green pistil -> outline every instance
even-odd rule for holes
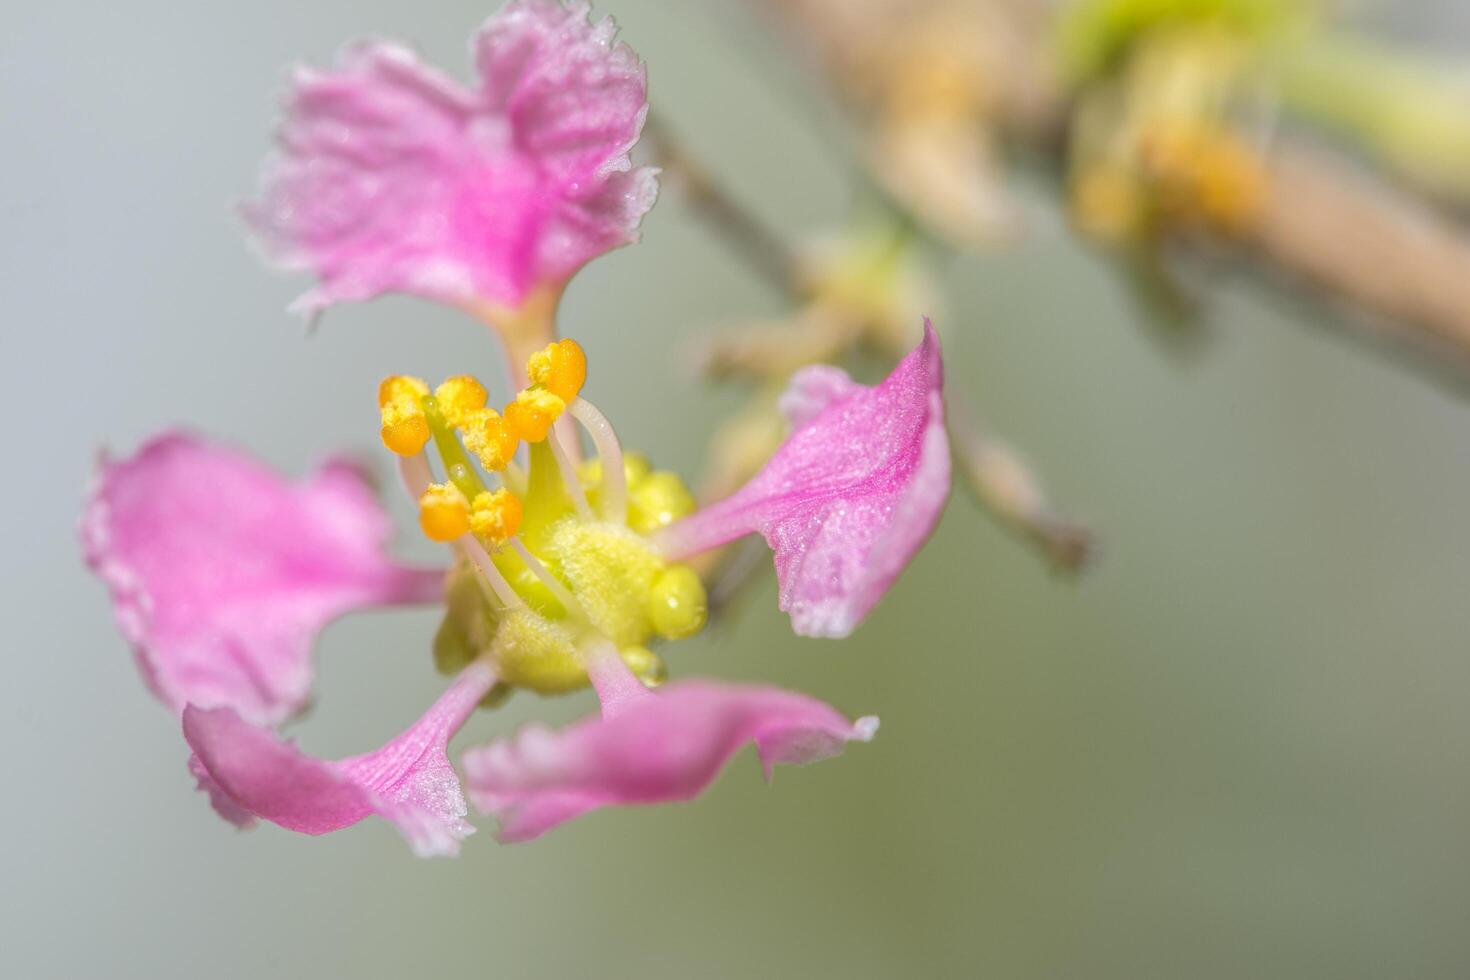
[[[533,552],[539,552],[544,543],[545,531],[549,526],[572,512],[573,508],[558,464],[549,446],[544,442],[528,444],[530,463],[523,500],[523,514],[521,538]]]
[[[434,443],[444,465],[446,475],[465,496],[467,500],[472,500],[486,488],[455,433],[440,409],[436,398],[432,395],[422,398],[422,404]]]

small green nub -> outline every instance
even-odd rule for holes
[[[659,656],[644,646],[632,646],[620,650],[621,659],[646,687],[652,688],[661,685],[667,678],[667,667]]]
[[[676,473],[660,470],[650,474],[630,487],[629,524],[634,530],[645,534],[666,526],[692,513],[696,508],[695,499]]]
[[[655,631],[667,639],[679,639],[694,635],[704,626],[707,618],[707,601],[705,589],[699,577],[691,568],[681,565],[674,565],[662,571],[653,581],[648,600],[648,615]]]

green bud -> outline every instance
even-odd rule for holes
[[[649,593],[648,614],[654,629],[658,634],[669,639],[677,639],[692,636],[704,626],[707,619],[707,601],[705,589],[698,575],[689,566],[675,565],[664,570],[655,578]]]
[[[694,512],[696,505],[692,495],[676,473],[660,470],[650,474],[630,488],[629,522],[632,528],[640,533],[647,533],[670,524]]]

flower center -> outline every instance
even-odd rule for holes
[[[694,500],[676,473],[653,470],[644,456],[624,454],[611,424],[580,393],[587,371],[585,354],[573,340],[561,340],[532,355],[526,367],[531,384],[498,412],[488,407],[488,390],[472,376],[452,377],[431,391],[422,380],[399,375],[385,380],[379,390],[383,443],[399,456],[404,482],[418,499],[421,530],[431,539],[452,544],[460,558],[448,585],[448,612],[435,642],[438,668],[453,673],[479,657],[493,660],[502,683],[553,694],[587,685],[586,651],[611,641],[634,672],[650,687],[664,680],[664,664],[648,647],[657,640],[682,638],[700,631],[706,619],[706,595],[697,574],[687,566],[664,562],[646,536],[694,511]],[[578,425],[586,432],[597,456],[579,465]],[[431,443],[444,479],[434,480],[427,451]],[[521,443],[526,443],[524,468],[516,459]]]

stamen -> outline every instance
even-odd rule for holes
[[[412,499],[418,500],[432,482],[432,475],[427,457],[421,452],[415,455],[398,457],[398,469],[401,482]]]
[[[460,539],[465,551],[493,590],[497,599],[508,609],[524,609],[524,603],[495,565],[489,553],[472,533]]]
[[[508,461],[499,475],[505,486],[521,497],[526,497],[528,490],[528,472],[514,461]]]
[[[430,431],[420,399],[429,393],[427,385],[421,379],[400,375],[386,378],[380,383],[378,396],[381,415],[381,437],[386,447],[400,456],[411,456],[420,452],[429,439]]]
[[[585,399],[578,397],[569,403],[568,411],[587,431],[598,453],[601,464],[600,503],[604,518],[621,523],[627,522],[627,489],[622,450],[615,432],[603,413]]]
[[[547,588],[569,614],[574,614],[583,619],[587,618],[586,612],[573,594],[541,562],[518,537],[511,537],[507,541],[522,559],[528,568]]]
[[[506,405],[504,416],[509,430],[514,436],[527,442],[539,442],[546,438],[551,426],[566,408],[566,402],[558,396],[547,389],[538,386],[521,390],[512,402]]]
[[[394,375],[383,378],[378,389],[378,403],[380,408],[394,401],[405,398],[418,399],[430,393],[427,385],[422,379],[405,375]]]
[[[468,500],[473,500],[485,487],[456,436],[437,395],[421,399],[426,420],[448,477]]]
[[[471,528],[470,504],[460,489],[453,483],[435,483],[429,485],[419,497],[419,517],[420,525],[426,536],[437,542],[448,543],[468,533]]]
[[[587,366],[585,353],[577,342],[569,338],[548,345],[528,358],[526,368],[528,378],[534,387],[542,388],[561,399],[564,408],[575,400],[586,380]],[[570,424],[558,418],[555,424],[570,457],[576,462],[581,462],[580,444]]]
[[[575,469],[562,444],[554,432],[548,432],[545,441],[555,459],[571,498],[580,516],[590,519],[593,515],[584,490],[577,476]]]
[[[519,436],[511,427],[508,419],[501,416],[492,409],[482,407],[467,413],[461,427],[465,447],[477,456],[484,467],[490,472],[498,472],[510,465],[518,444]]]
[[[587,365],[585,353],[573,339],[563,339],[530,356],[527,363],[527,374],[532,384],[546,389],[568,404],[575,400],[585,382],[587,374]]]
[[[462,375],[447,379],[435,389],[434,396],[439,408],[449,425],[457,428],[465,425],[470,413],[485,407],[489,396],[484,386],[474,376]]]
[[[468,517],[468,526],[478,537],[497,547],[518,532],[522,520],[523,510],[520,499],[504,487],[492,492],[481,492],[471,501]]]

